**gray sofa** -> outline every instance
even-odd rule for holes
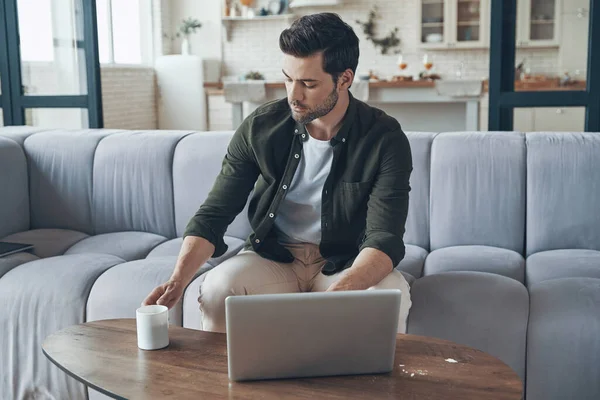
[[[527,399],[599,399],[600,389],[600,135],[587,133],[459,133],[408,133],[414,161],[410,207],[405,236],[407,255],[397,268],[411,275],[413,304],[408,323],[408,333],[440,337],[478,348],[503,360],[522,377]],[[98,319],[134,317],[136,308],[151,289],[168,278],[175,263],[185,225],[206,196],[218,171],[232,132],[216,132],[87,130],[83,131],[42,130],[29,127],[0,127],[0,240],[35,244],[34,254],[23,253],[0,258],[0,294],[2,334],[0,338],[0,399],[44,398],[69,399],[86,398],[87,390],[47,361],[39,348],[45,336],[70,325]],[[195,329],[202,329],[197,302],[198,288],[204,273],[239,251],[250,228],[243,212],[227,230],[228,253],[204,265],[170,316],[172,323]]]

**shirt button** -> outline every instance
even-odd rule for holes
[[[293,132],[298,133],[298,129],[294,129],[296,130]]]
[[[347,140],[344,138],[342,138],[342,142],[345,142]]]
[[[325,193],[326,196],[328,194],[328,190],[325,190],[324,194]]]
[[[283,185],[282,188],[285,190],[288,188],[287,185]]]
[[[305,138],[307,136],[304,134],[302,134],[302,138]]]
[[[294,157],[297,159],[300,157],[299,154],[295,154]]]
[[[269,216],[271,218],[275,217],[274,216],[274,213],[270,213]]]
[[[260,243],[260,241],[261,240],[257,239],[256,238],[255,243]]]
[[[329,227],[328,226],[328,224],[326,221],[324,224],[325,228]]]

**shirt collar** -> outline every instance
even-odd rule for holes
[[[356,111],[356,101],[352,94],[348,91],[349,99],[349,104],[345,115],[343,119],[342,126],[336,135],[331,140],[332,147],[339,143],[345,143],[348,139],[348,135],[355,117]],[[305,125],[297,122],[295,123],[294,134],[295,136],[302,135],[301,138],[302,141],[308,141],[308,132]]]

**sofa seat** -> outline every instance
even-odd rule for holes
[[[5,256],[0,258],[0,278],[8,272],[14,268],[22,264],[39,259],[38,257],[30,253],[26,252],[22,252],[18,253]]]
[[[154,248],[147,256],[147,258],[163,257],[168,256],[178,256],[183,242],[183,238],[176,238],[165,242]],[[228,245],[228,249],[222,256],[209,259],[208,263],[214,266],[218,265],[240,252],[244,244],[244,240],[230,236],[224,236],[225,243]]]
[[[508,277],[524,283],[525,265],[525,261],[522,255],[512,250],[488,246],[476,245],[471,246],[455,246],[438,249],[431,252],[427,257],[424,268],[424,275],[431,275],[439,273],[455,271],[464,271],[485,272],[492,273]]]
[[[0,315],[0,324],[3,328],[0,338],[0,352],[3,356],[4,363],[0,377],[0,397],[10,399],[51,398],[61,399],[65,398],[76,399],[85,398],[85,388],[53,365],[42,353],[41,344],[47,336],[69,326],[85,322],[86,303],[93,284],[104,271],[124,261],[112,255],[95,254],[91,255],[81,254],[59,256],[36,260],[21,265],[7,272],[0,280],[0,303],[3,309]]]
[[[175,256],[155,257],[123,263],[106,271],[97,279],[92,288],[87,304],[87,321],[118,318],[135,318],[137,309],[149,293],[157,286],[167,281],[171,275],[177,259],[176,255]],[[182,326],[182,302],[181,302],[169,311],[169,320],[172,325]],[[214,267],[207,263],[198,270],[197,275],[203,274]]]
[[[435,337],[466,345],[486,352],[498,358],[514,369],[521,379],[525,378],[525,357],[529,307],[529,296],[526,287],[515,280],[497,274],[467,271],[441,273],[424,277],[416,281],[411,288],[412,306],[409,315],[407,333]]]
[[[82,240],[67,250],[65,254],[101,253],[106,254],[110,254],[121,258],[126,261],[131,261],[145,258],[152,249],[167,240],[164,236],[154,234],[145,232],[130,232],[118,232],[95,235]]]
[[[528,286],[550,279],[575,277],[600,278],[600,251],[593,250],[573,249],[566,249],[562,250],[557,250],[545,251],[533,254],[528,257],[526,263],[526,280]]]
[[[530,286],[530,312],[527,347],[527,374],[526,399],[600,399],[600,342],[599,338],[600,326],[600,279],[578,277],[547,280]]]
[[[34,245],[33,254],[40,258],[52,257],[64,254],[71,246],[88,237],[88,235],[78,231],[63,229],[37,229],[16,233],[5,237],[1,241],[29,244]]]
[[[422,277],[424,264],[428,254],[426,250],[418,246],[407,244],[405,244],[405,256],[395,268],[402,272],[406,272],[416,279]]]

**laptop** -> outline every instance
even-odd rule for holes
[[[6,256],[8,255],[33,249],[33,245],[27,244],[16,243],[6,242],[0,242],[0,257]]]
[[[360,290],[352,291],[234,296],[226,298],[226,323],[229,379],[235,381],[381,373],[389,372],[393,370],[401,295],[401,290]]]

